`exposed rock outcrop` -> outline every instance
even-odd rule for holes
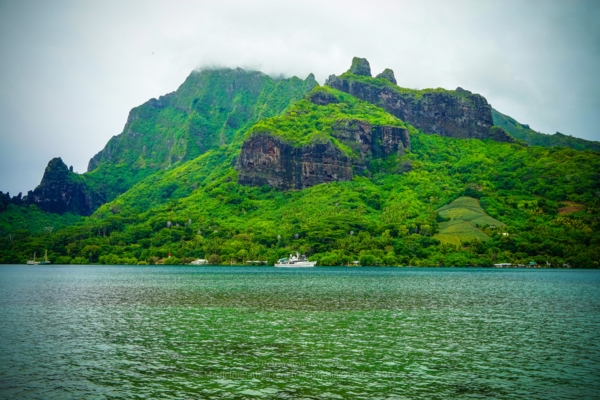
[[[334,104],[339,103],[338,99],[331,93],[324,91],[313,91],[309,96],[309,100],[313,103],[319,105],[323,105]]]
[[[352,74],[345,74],[339,77],[333,75],[328,78],[326,85],[350,94],[358,98],[383,108],[390,113],[427,133],[431,133],[458,138],[475,138],[482,139],[491,138],[497,141],[510,142],[515,141],[510,135],[496,131],[492,134],[489,129],[494,125],[492,117],[491,107],[483,96],[459,88],[455,91],[441,90],[442,89],[420,91],[403,89],[390,85],[382,85],[376,81],[372,83],[366,82],[362,79],[352,79]],[[364,73],[358,74],[354,71],[362,72],[368,64],[365,59],[358,65],[354,58],[350,72],[355,75],[367,75]],[[395,79],[391,70],[387,70],[378,76],[386,79],[393,83]]]
[[[383,72],[377,75],[376,78],[382,78],[387,80],[396,85],[397,83],[393,70],[386,68]]]
[[[301,189],[321,183],[343,180],[350,180],[352,176],[352,160],[330,142],[324,143],[315,143],[300,147],[295,147],[282,139],[268,134],[257,134],[244,143],[235,167],[239,171],[238,180],[240,184],[251,186],[258,186],[267,185],[281,189]]]
[[[68,212],[80,215],[89,215],[105,201],[87,185],[83,177],[75,173],[65,165],[61,158],[54,158],[49,162],[39,186],[34,190],[28,192],[27,201],[30,204],[34,204],[44,211],[49,212],[62,214]]]
[[[358,75],[367,76],[371,77],[371,71],[369,62],[364,58],[353,57],[352,64],[350,70],[353,74]]]
[[[254,186],[268,185],[280,189],[301,189],[327,182],[351,180],[355,169],[365,170],[367,162],[371,157],[384,157],[394,154],[403,155],[405,150],[410,148],[410,138],[408,132],[403,128],[387,126],[373,126],[367,122],[359,120],[338,120],[332,127],[332,135],[342,143],[356,151],[360,156],[356,159],[347,155],[330,141],[296,147],[280,138],[266,133],[255,134],[244,143],[235,166],[238,173],[238,182],[243,185]]]
[[[489,138],[496,141],[503,142],[510,141],[508,142],[513,142],[514,140],[502,127],[496,126],[492,126],[489,131]],[[511,140],[506,140],[507,137],[511,138],[509,139]]]
[[[9,192],[8,191],[5,195],[1,190],[0,193],[0,212],[1,212],[7,209],[10,204],[16,205],[17,206],[21,206],[25,204],[26,198],[27,197],[23,198],[21,192],[16,196],[11,197]]]
[[[388,126],[373,126],[367,122],[359,120],[339,120],[332,126],[333,136],[347,146],[359,152],[363,162],[369,158],[375,158],[386,157],[395,153],[400,156],[404,154],[406,149],[410,149],[410,137],[408,131],[404,128]]]

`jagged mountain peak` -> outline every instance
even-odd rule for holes
[[[371,70],[370,65],[367,59],[365,58],[353,57],[351,67],[348,71],[356,75],[365,76],[371,77]]]
[[[387,80],[391,82],[392,84],[397,85],[397,83],[393,70],[386,68],[386,69],[376,76],[376,78],[382,78]]]
[[[68,212],[81,215],[89,215],[106,200],[91,188],[84,177],[73,172],[73,168],[66,165],[59,156],[50,160],[46,168],[40,184],[35,190],[28,192],[27,200],[29,204],[34,204],[44,211],[61,214]]]

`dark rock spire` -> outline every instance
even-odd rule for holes
[[[356,75],[368,76],[371,77],[371,72],[370,65],[366,58],[362,58],[354,57],[352,61],[352,64],[349,71]]]

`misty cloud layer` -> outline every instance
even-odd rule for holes
[[[263,1],[94,2],[62,1],[0,1],[0,189],[15,194],[34,188],[39,183],[48,160],[59,155],[78,172],[85,172],[89,159],[104,147],[109,138],[121,132],[130,109],[152,98],[175,90],[193,69],[211,66],[252,68],[274,75],[306,77],[311,71],[322,84],[328,75],[345,72],[353,56],[367,57],[375,74],[387,67],[394,69],[399,86],[414,88],[439,87],[453,89],[459,86],[484,95],[494,108],[543,133],[560,132],[592,140],[600,140],[600,79],[600,7],[598,1],[403,1]]]

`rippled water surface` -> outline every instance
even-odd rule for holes
[[[455,269],[325,268],[283,270],[265,267],[248,268],[202,267],[0,266],[0,397],[5,398],[315,398],[319,399],[486,398],[600,398],[600,271]]]

